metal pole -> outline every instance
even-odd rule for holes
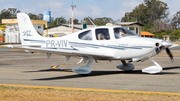
[[[48,32],[48,22],[47,24],[47,34],[46,32],[47,36],[48,37],[49,37]]]
[[[72,22],[72,32],[73,34],[73,29],[74,31],[73,26],[73,4],[72,6],[72,20],[71,18]]]
[[[71,4],[72,10],[72,20],[71,18],[72,22],[72,27],[71,25],[72,29],[72,34],[74,29],[73,26],[73,8],[77,6],[75,5],[73,5],[73,0],[72,1],[72,6]]]

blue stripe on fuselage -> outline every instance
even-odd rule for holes
[[[69,44],[75,47],[82,47],[80,48],[84,47],[83,48],[85,47],[98,48],[102,47],[107,48],[118,49],[122,50],[127,49],[137,49],[148,48],[152,48],[152,46],[130,46],[132,47],[125,46],[111,45],[104,46],[104,45],[91,44],[83,43],[73,42],[69,42]]]

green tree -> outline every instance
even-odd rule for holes
[[[16,14],[20,12],[20,11],[15,8],[9,8],[7,9],[3,9],[0,14],[0,24],[2,24],[1,20],[2,22],[2,19],[15,19],[16,18]]]
[[[147,10],[147,15],[152,21],[156,20],[160,20],[166,18],[169,14],[167,3],[163,2],[159,0],[144,0],[145,4],[148,9]]]
[[[38,20],[38,16],[36,14],[28,13],[28,14],[30,18],[30,19],[37,20]]]
[[[73,19],[74,23],[75,24],[79,24],[79,20],[77,19]]]
[[[1,12],[1,16],[0,14],[1,19],[10,19],[11,18],[11,14],[9,10],[3,9]]]
[[[108,23],[113,23],[113,19],[111,18],[104,17],[102,18],[95,18],[94,21],[95,25],[99,26],[104,25],[106,25]]]
[[[51,17],[51,22],[49,22],[49,27],[55,26],[57,24],[53,22],[55,21],[53,17]]]
[[[126,12],[125,15],[125,17],[122,17],[121,22],[135,22],[136,20],[136,18],[133,14],[133,12]]]
[[[179,40],[180,38],[180,29],[177,30],[172,33],[172,39],[175,40]]]
[[[144,24],[148,24],[148,23],[153,21],[156,20],[160,20],[166,18],[167,18],[167,17],[169,14],[168,10],[169,8],[167,7],[167,3],[161,2],[163,1],[155,0],[144,0],[144,3],[140,4],[136,7],[134,7],[136,8],[132,10],[134,11],[127,13],[125,13],[125,15],[121,20],[121,21],[125,21],[125,22],[129,21],[133,21],[135,20]]]
[[[147,7],[142,3],[143,4],[139,4],[139,6],[136,6],[135,9],[134,8],[132,12],[126,12],[125,15],[121,20],[123,22],[140,22],[145,24],[146,22],[147,24],[147,16],[146,11],[147,13]]]
[[[43,20],[43,13],[42,15],[41,13],[37,15],[38,20]]]
[[[133,10],[132,15],[133,19],[131,20],[136,20],[138,22],[145,23],[143,24],[147,23],[147,18],[148,20],[147,16],[146,11],[147,13],[147,7],[142,3],[143,4],[139,4],[139,6],[138,6],[134,9]]]
[[[18,10],[15,8],[8,8],[8,12],[9,11],[11,15],[11,19],[13,19],[17,18],[16,15],[18,13],[20,13],[20,10]]]
[[[173,17],[171,21],[171,23],[176,30],[180,28],[180,11],[176,12],[173,16]]]
[[[168,9],[169,9],[167,5],[168,4],[159,0],[144,0],[144,3],[140,4],[136,7],[134,8],[132,12],[126,12],[124,17],[122,17],[121,21],[124,22],[139,22],[145,24],[144,28],[143,29],[147,31],[150,31],[150,28],[153,27],[153,22],[157,20],[159,20],[159,21],[164,19],[168,17],[169,14]]]
[[[79,20],[75,18],[74,20],[73,18],[73,23],[76,24],[80,24],[78,23],[79,21]],[[72,22],[71,17],[68,21],[68,23],[71,23]]]
[[[67,22],[65,18],[66,17],[61,17],[63,16],[56,18],[54,22],[55,25],[64,24],[68,23]]]
[[[28,14],[30,18],[30,19],[37,20],[43,20],[43,14],[39,13],[41,14],[35,15],[37,14],[28,13]]]

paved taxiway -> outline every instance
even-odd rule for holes
[[[114,61],[110,62],[106,61],[99,61],[99,63],[92,62],[91,68],[93,72],[89,75],[82,76],[75,73],[71,72],[71,69],[77,67],[84,65],[84,63],[76,64],[81,58],[71,58],[70,61],[66,61],[66,58],[63,56],[53,54],[49,60],[45,54],[36,53],[34,54],[22,52],[17,52],[17,50],[4,49],[0,48],[0,84],[9,84],[32,85],[45,86],[68,87],[86,88],[101,89],[123,90],[142,91],[146,91],[167,92],[171,92],[180,93],[180,51],[178,47],[172,50],[175,60],[173,64],[170,60],[168,56],[167,58],[165,51],[153,58],[156,61],[162,66],[164,70],[159,74],[153,75],[142,73],[141,70],[142,69],[149,66],[154,65],[150,60],[143,62],[133,63],[136,67],[134,71],[127,73],[116,68],[117,64],[118,65],[122,63],[119,61]]]

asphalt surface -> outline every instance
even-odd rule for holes
[[[86,88],[101,89],[123,90],[140,91],[144,91],[167,92],[171,92],[180,93],[180,47],[171,49],[175,59],[174,63],[171,62],[165,51],[162,52],[158,55],[152,58],[157,62],[163,67],[163,71],[161,73],[154,75],[147,74],[141,72],[141,69],[154,65],[150,60],[143,62],[134,62],[135,68],[132,72],[125,72],[120,70],[115,67],[122,63],[119,61],[111,61],[113,62],[105,61],[98,61],[98,63],[93,62],[91,66],[92,73],[88,75],[79,75],[71,71],[72,68],[74,68],[85,65],[84,63],[76,64],[81,59],[74,57],[67,62],[65,56],[62,56],[54,54],[48,60],[46,54],[42,53],[38,53],[30,54],[32,53],[19,52],[18,50],[14,50],[10,49],[0,48],[0,84],[8,84],[31,85],[45,86],[66,87]]]

